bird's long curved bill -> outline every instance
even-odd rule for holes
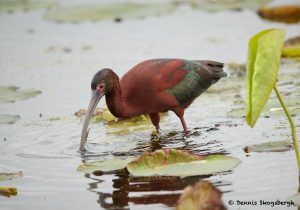
[[[81,141],[79,150],[82,151],[84,151],[84,146],[88,136],[88,127],[89,125],[94,111],[97,106],[98,103],[103,96],[105,94],[100,94],[94,91],[93,90],[92,95],[84,121],[82,129],[81,137]]]

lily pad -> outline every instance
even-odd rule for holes
[[[47,8],[51,8],[58,5],[57,4],[57,3],[53,1],[39,0],[0,0],[0,12],[4,12],[21,11],[31,10],[38,9]]]
[[[263,109],[261,113],[262,116],[268,116],[272,117],[285,116],[285,113],[278,99],[279,98],[270,98]],[[298,98],[294,97],[285,97],[286,105],[289,111],[292,115],[300,115],[300,102]],[[245,108],[244,106],[240,106],[238,107],[232,108],[232,110],[227,113],[227,116],[232,117],[239,117],[237,118],[244,117],[245,115]]]
[[[267,103],[263,111],[264,116],[265,115],[274,116],[278,116],[285,115],[284,111],[278,99],[276,98],[271,98]],[[293,97],[287,96],[289,97],[285,97],[285,102],[288,109],[291,114],[300,114],[300,103],[299,98],[295,97]]]
[[[146,153],[136,160],[128,164],[127,167],[128,171],[135,176],[187,176],[204,175],[216,173],[230,170],[237,166],[240,162],[240,160],[236,158],[230,156],[220,155],[214,155],[202,156],[190,154],[189,152],[182,150],[168,149],[163,150],[158,150],[152,153]]]
[[[247,94],[246,105],[246,120],[248,124],[253,128],[270,96],[271,92],[274,87],[276,83],[279,67],[282,47],[284,41],[285,31],[278,29],[268,29],[262,31],[251,38],[249,42],[248,58],[247,69],[247,86],[246,90]]]
[[[222,193],[210,183],[207,181],[203,181],[201,180],[194,185],[196,186],[189,186],[185,188],[178,201],[177,200],[176,210],[207,210],[209,209],[214,210],[212,209],[225,210],[226,208],[222,201]]]
[[[253,152],[282,152],[291,150],[293,147],[291,142],[289,141],[275,141],[271,142],[268,142],[260,144],[250,145],[252,146],[247,146],[243,148],[246,153]]]
[[[17,189],[14,187],[8,187],[0,186],[0,195],[8,197],[17,195]]]
[[[103,109],[101,108],[96,108],[94,111],[93,115],[92,113],[92,122],[94,123],[98,123],[102,121],[103,121]],[[75,115],[77,117],[81,118],[85,116],[86,114],[86,110],[84,109],[80,109],[79,111],[75,112],[74,116]]]
[[[32,89],[19,90],[19,87],[13,86],[9,86],[3,87],[5,86],[0,86],[0,104],[3,103],[7,103],[14,102],[18,100],[24,100],[38,95],[42,93],[40,90]]]
[[[282,56],[287,57],[300,57],[300,36],[296,36],[296,37],[291,38],[285,41],[284,46],[282,50]],[[299,12],[300,14],[300,11]]]
[[[20,119],[22,118],[18,115],[13,115],[3,114],[5,115],[0,115],[0,124],[12,124],[19,120]]]
[[[100,171],[105,172],[118,170],[126,168],[127,164],[137,158],[134,157],[120,158],[115,157],[115,158],[102,161],[97,161],[88,163],[84,163],[79,166],[77,170],[85,173],[89,173],[95,171]]]
[[[260,7],[272,1],[270,0],[221,0],[216,1],[208,0],[191,0],[187,2],[191,3],[190,4],[193,8],[198,9],[204,10],[210,12],[216,12],[226,10],[234,10],[239,11],[245,9],[250,9],[255,10]],[[177,2],[182,3],[186,3],[187,1],[177,0],[174,1]]]
[[[296,5],[280,5],[282,6],[268,7],[262,7],[262,8],[258,10],[258,15],[263,18],[266,19],[274,21],[289,23],[296,23],[300,21],[300,6]]]
[[[9,173],[5,172],[0,172],[0,181],[2,181],[14,179],[18,178],[23,176],[23,175],[22,171],[18,171],[18,172]]]
[[[177,7],[173,4],[161,3],[162,4],[156,3],[141,4],[137,3],[120,3],[118,4],[104,4],[88,5],[84,5],[69,7],[63,7],[52,10],[47,13],[45,17],[49,20],[63,22],[73,22],[88,21],[105,20],[110,19],[121,20],[124,18],[136,18],[150,16],[154,16],[163,14],[171,12]]]
[[[141,131],[150,129],[154,129],[150,119],[148,115],[142,115],[134,117],[124,118],[120,119],[115,117],[108,109],[109,108],[105,107],[103,108],[96,108],[93,114],[92,121],[94,123],[98,123],[102,121],[103,121],[106,127],[106,132],[110,134],[116,134],[120,135],[127,134],[134,131]],[[86,113],[86,109],[80,109],[79,111],[75,112],[75,116],[82,118]],[[163,113],[160,113],[161,122],[162,121],[164,120],[165,116],[167,116],[167,112]]]

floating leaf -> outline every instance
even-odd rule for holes
[[[155,3],[151,4],[125,3],[120,3],[118,4],[103,4],[89,5],[85,5],[70,7],[64,7],[49,11],[45,17],[50,20],[57,21],[79,22],[80,21],[92,21],[109,19],[122,20],[122,18],[132,18],[159,15],[173,11],[177,6],[173,4],[163,4]]]
[[[232,62],[230,62],[226,64],[227,67],[230,72],[230,76],[234,76],[240,78],[240,77],[244,77],[246,72],[246,65],[244,64]]]
[[[79,166],[77,170],[80,171],[87,173],[89,173],[95,171],[101,171],[105,172],[123,169],[126,168],[127,164],[135,159],[134,157],[120,158],[115,157],[115,158],[102,161],[97,161],[88,163],[84,163]]]
[[[272,116],[278,116],[285,115],[284,111],[278,99],[276,98],[271,98],[267,103],[263,111],[264,116],[265,115]],[[286,105],[288,108],[291,114],[300,114],[300,102],[298,97],[291,97],[289,96],[285,98],[286,100]]]
[[[274,142],[269,142],[258,144],[256,144],[249,146],[244,147],[244,151],[247,153],[252,152],[279,152],[288,151],[292,149],[293,147],[291,142],[289,141],[272,141]]]
[[[264,7],[258,10],[258,12],[259,16],[265,19],[282,22],[289,23],[296,23],[300,21],[300,6],[296,5],[280,5],[282,6],[270,7]]]
[[[292,201],[296,206],[300,206],[300,193],[299,192],[295,194],[296,195],[291,196],[286,200],[288,201]]]
[[[30,10],[37,9],[46,8],[50,8],[58,5],[57,4],[57,3],[53,1],[39,0],[0,0],[0,12],[6,12]]]
[[[17,194],[17,189],[14,187],[8,187],[0,186],[0,195],[8,197],[12,196],[16,196]]]
[[[17,171],[19,172],[10,173],[4,172],[0,172],[0,181],[10,180],[11,179],[15,179],[23,176],[23,175],[22,171]]]
[[[270,0],[230,0],[230,2],[227,0],[219,0],[215,1],[209,0],[191,0],[189,1],[188,1],[194,9],[199,9],[204,10],[210,12],[216,12],[226,10],[235,10],[239,11],[245,9],[250,9],[255,10],[260,7],[272,1]],[[184,3],[188,2],[185,0],[175,0],[175,2]]]
[[[153,126],[150,119],[148,115],[140,115],[140,116],[124,118],[120,119],[116,118],[108,109],[109,108],[105,107],[103,108],[96,108],[93,114],[92,121],[93,123],[97,123],[102,121],[105,123],[106,129],[107,127],[106,132],[110,134],[116,134],[120,135],[127,134],[134,131],[141,131],[149,129],[153,129]],[[86,109],[80,109],[79,111],[75,112],[75,116],[79,117],[83,117],[86,113]],[[167,112],[163,113],[160,113],[160,116],[162,122],[167,114]]]
[[[236,158],[232,157],[223,155],[211,155],[205,156],[193,155],[186,151],[182,150],[168,149],[163,150],[158,150],[152,153],[146,153],[136,160],[128,164],[127,167],[128,171],[135,176],[190,176],[211,174],[230,170],[237,166],[241,162]]]
[[[0,124],[12,124],[14,123],[20,119],[21,119],[19,115],[13,115],[3,114],[5,115],[0,115]]]
[[[33,89],[19,90],[19,87],[13,86],[3,87],[5,86],[0,86],[0,104],[2,103],[6,103],[13,102],[17,100],[24,100],[35,96],[41,94],[41,91]]]
[[[92,122],[95,123],[101,122],[103,119],[103,112],[104,112],[102,108],[96,108],[93,113],[92,116],[93,116],[92,118]],[[86,114],[86,110],[84,109],[80,109],[79,111],[75,112],[74,116],[75,115],[77,117],[81,118],[85,116]]]
[[[282,50],[282,56],[287,57],[300,57],[300,36],[296,36],[296,37],[289,39],[285,41],[284,46]],[[300,10],[299,13],[300,15]]]
[[[201,180],[194,185],[196,186],[189,186],[185,188],[178,201],[177,200],[176,210],[217,210],[215,209],[221,210],[225,210],[226,208],[223,203],[222,200],[222,193],[210,183],[207,181],[203,181]]]
[[[274,117],[286,115],[278,99],[276,98],[270,98],[267,102],[261,113],[261,115],[265,116],[269,116]],[[300,103],[299,98],[295,97],[286,97],[286,104],[289,110],[292,115],[296,115],[294,114],[300,115]],[[238,106],[240,107],[235,107],[230,110],[232,111],[227,112],[227,116],[232,117],[239,117],[237,118],[244,117],[245,115],[244,106]]]
[[[246,112],[246,120],[248,124],[253,128],[255,124],[270,95],[272,90],[276,83],[281,54],[281,50],[283,45],[285,32],[283,30],[275,29],[269,29],[260,32],[251,38],[249,42],[248,56],[247,71],[247,89]]]

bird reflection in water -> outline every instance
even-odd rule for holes
[[[102,208],[107,209],[130,209],[130,205],[157,204],[162,204],[171,207],[175,205],[184,188],[189,185],[193,185],[200,180],[204,179],[215,180],[211,182],[217,187],[225,188],[228,193],[228,186],[230,187],[231,183],[224,181],[213,179],[212,175],[186,177],[183,178],[179,177],[161,176],[153,177],[135,177],[129,174],[127,170],[125,169],[116,171],[106,172],[96,171],[92,173],[85,174],[85,177],[94,181],[89,184],[88,190],[97,194],[99,198],[97,201]],[[227,152],[219,148],[214,152],[206,148],[210,145],[215,145],[214,148],[218,148],[219,146],[217,141],[213,141],[202,145],[197,145],[191,141],[182,141],[182,136],[178,133],[170,133],[158,140],[153,138],[149,141],[139,144],[137,148],[126,153],[132,155],[139,155],[143,152],[148,151],[154,151],[157,149],[166,148],[167,146],[171,147],[180,142],[185,144],[179,148],[189,150],[192,148],[196,149],[193,153],[207,154],[206,153],[228,154]],[[113,186],[106,187],[111,180]],[[115,156],[121,156],[125,154],[116,153]]]

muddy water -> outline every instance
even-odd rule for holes
[[[236,74],[228,69],[230,76],[216,84],[214,88],[197,99],[185,113],[185,117],[192,134],[186,138],[182,135],[180,122],[173,113],[169,113],[161,123],[162,132],[159,138],[153,138],[151,134],[153,127],[149,126],[144,129],[130,128],[128,132],[118,134],[118,128],[102,123],[92,124],[86,153],[81,155],[78,151],[82,122],[73,116],[74,112],[87,106],[90,94],[89,85],[92,76],[99,68],[110,67],[121,75],[138,62],[149,58],[166,57],[176,57],[192,59],[214,59],[228,63],[233,62],[242,63],[246,61],[247,43],[250,36],[265,28],[276,27],[287,29],[287,37],[299,34],[299,25],[290,25],[261,21],[253,11],[208,13],[191,10],[187,7],[181,7],[171,14],[141,19],[129,19],[117,24],[110,20],[72,24],[67,23],[59,24],[43,20],[44,11],[20,12],[0,15],[0,65],[1,73],[0,82],[2,86],[15,85],[24,88],[34,88],[42,90],[42,94],[34,98],[0,105],[0,114],[18,114],[22,119],[11,125],[0,125],[0,171],[23,171],[24,177],[10,181],[1,182],[1,185],[16,186],[19,194],[13,198],[0,197],[0,209],[6,209],[129,209],[172,209],[176,200],[184,187],[201,179],[208,180],[224,192],[223,199],[229,209],[296,209],[295,207],[259,205],[227,205],[229,200],[238,201],[284,201],[290,196],[296,193],[298,188],[298,176],[294,151],[275,153],[253,153],[246,155],[242,149],[245,145],[291,139],[288,123],[285,116],[278,114],[261,118],[254,129],[247,127],[242,114],[232,117],[231,110],[244,107],[245,85],[243,72]],[[241,159],[242,163],[232,171],[214,175],[184,178],[142,178],[130,177],[125,171],[103,174],[85,174],[76,171],[77,166],[86,161],[106,159],[112,156],[136,155],[146,151],[152,151],[161,148],[175,148],[186,149],[198,154],[230,154]],[[299,62],[288,61],[282,64],[279,83],[279,89],[288,97],[299,98],[300,92]],[[300,117],[296,112],[294,118],[299,132]]]

